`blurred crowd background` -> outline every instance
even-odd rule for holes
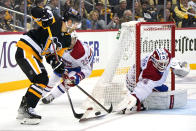
[[[67,4],[76,10],[80,13],[82,17],[80,30],[119,29],[121,24],[121,23],[131,21],[157,22],[175,22],[177,28],[183,28],[196,27],[196,0],[0,0],[0,32],[22,32],[27,31],[36,27],[31,17],[30,11],[33,6],[37,6],[44,7],[51,9],[55,13],[61,16],[66,3]]]

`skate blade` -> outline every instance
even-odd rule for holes
[[[24,118],[22,119],[18,119],[20,122],[20,124],[27,125],[36,125],[40,123],[41,119],[34,119]]]

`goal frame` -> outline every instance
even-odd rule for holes
[[[176,27],[174,22],[140,22],[136,24],[136,39],[135,37],[136,41],[136,58],[137,56],[136,61],[136,82],[137,84],[140,73],[141,57],[141,46],[140,48],[141,42],[141,26],[144,25],[153,25],[151,24],[160,25],[170,25],[171,27],[171,55],[173,59],[175,56],[175,27]],[[175,76],[172,70],[171,71],[171,90],[175,90]],[[170,109],[172,109],[174,104],[174,95],[171,95],[170,98]]]

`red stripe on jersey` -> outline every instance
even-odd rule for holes
[[[82,57],[83,55],[84,57],[85,52],[84,48],[80,41],[78,40],[77,40],[75,45],[70,53],[70,54],[74,59],[78,59]]]
[[[143,70],[142,78],[146,79],[150,79],[151,80],[156,81],[160,80],[163,74],[164,73],[160,73],[153,65],[152,61],[150,61],[152,60],[148,61],[146,69]]]

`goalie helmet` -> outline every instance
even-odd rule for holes
[[[168,65],[171,58],[171,55],[168,50],[167,50],[163,48],[159,48],[161,49],[156,49],[151,56],[151,59],[153,63],[153,66],[160,72],[164,72]]]

